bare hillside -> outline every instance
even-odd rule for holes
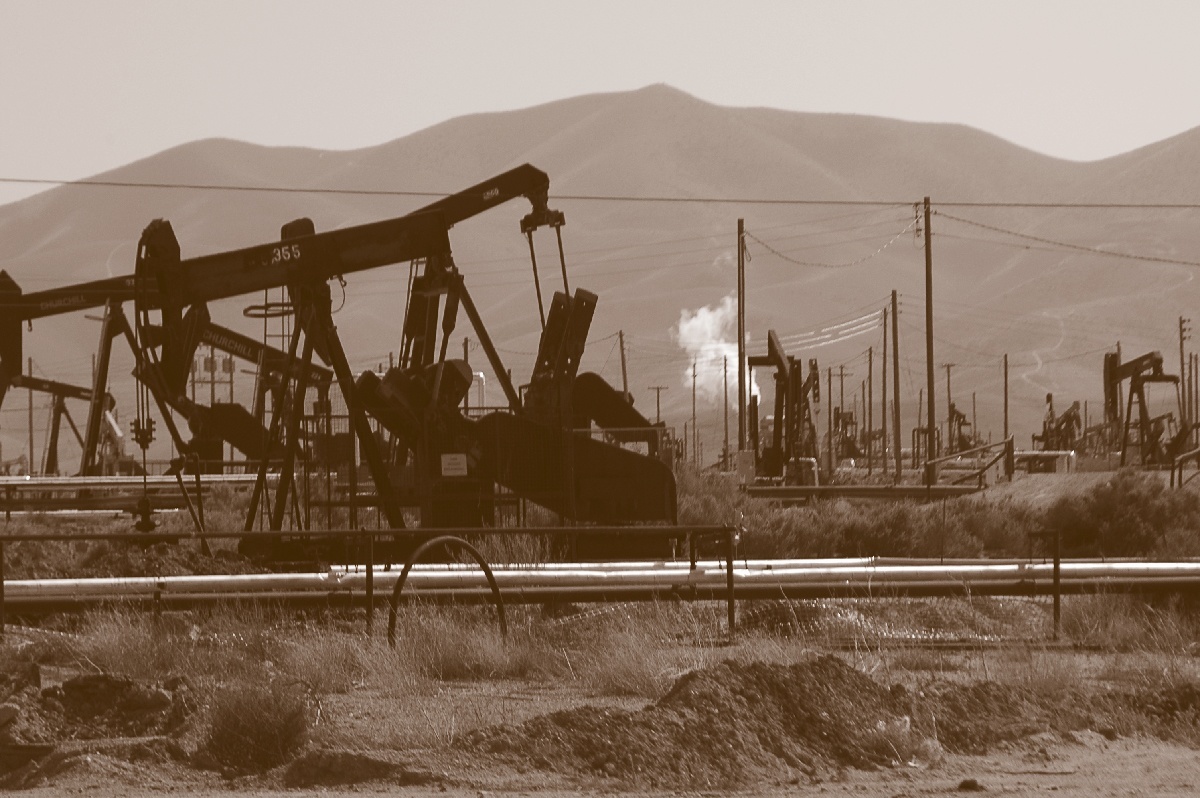
[[[1036,425],[1047,390],[1066,400],[1100,401],[1100,352],[1120,340],[1129,356],[1154,348],[1176,353],[1177,317],[1196,305],[1195,267],[1169,261],[1200,261],[1200,227],[1191,208],[1096,207],[1124,203],[1200,203],[1200,188],[1188,178],[1200,164],[1200,133],[1191,132],[1103,162],[1079,163],[1048,158],[969,127],[711,105],[664,85],[631,92],[578,97],[518,111],[462,117],[375,147],[343,152],[263,147],[226,140],[195,141],[96,177],[108,181],[410,192],[414,196],[65,186],[0,208],[0,264],[27,292],[132,271],[134,247],[141,229],[153,218],[170,218],[186,257],[274,239],[285,221],[309,215],[321,230],[396,216],[525,161],[550,173],[555,204],[568,214],[564,238],[573,285],[595,290],[601,298],[584,367],[621,380],[613,332],[625,330],[631,388],[641,407],[653,410],[649,385],[671,386],[662,396],[666,419],[680,428],[691,412],[689,372],[694,357],[702,376],[698,413],[707,453],[715,451],[722,426],[715,394],[724,349],[681,348],[673,333],[682,313],[717,307],[734,290],[735,221],[742,216],[749,231],[748,330],[761,343],[769,327],[792,337],[880,308],[892,288],[901,292],[902,400],[907,426],[915,419],[918,391],[924,387],[924,262],[911,203],[933,198],[938,408],[944,414],[944,363],[952,363],[955,399],[974,394],[980,429],[1000,433],[1001,356],[1010,354],[1013,428],[1022,439]],[[451,236],[457,260],[516,379],[527,379],[539,331],[527,250],[517,225],[526,209],[514,203],[459,225]],[[356,366],[385,362],[399,335],[407,268],[397,267],[351,277],[338,323]],[[98,326],[81,317],[42,320],[25,339],[38,373],[61,380],[86,381]],[[847,362],[846,403],[860,394],[868,347],[874,347],[877,391],[881,336],[869,333],[832,346],[795,348],[796,356],[819,358],[822,370]],[[597,197],[647,198],[881,201],[895,205],[817,205],[601,200]],[[23,416],[7,413],[2,434],[5,454],[26,448]],[[241,318],[246,299],[213,310],[220,321],[261,336],[261,326]],[[543,241],[538,255],[546,288],[557,286],[557,250]],[[713,311],[710,339],[732,341],[731,316]],[[1157,260],[1116,259],[1089,249],[1153,255]],[[1078,203],[1089,207],[1011,207],[1008,203]],[[462,321],[455,338],[475,337]]]

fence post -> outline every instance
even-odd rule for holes
[[[367,607],[366,612],[367,638],[371,637],[373,626],[374,588],[374,554],[373,550],[374,540],[374,534],[366,533],[366,576],[365,587]]]
[[[1061,565],[1061,531],[1055,526],[1053,542],[1053,577],[1054,603],[1053,607],[1054,639],[1057,643],[1060,635],[1061,615],[1061,575],[1060,571]]]
[[[5,595],[4,588],[5,582],[4,553],[3,540],[0,540],[0,639],[4,639],[6,622],[4,602],[5,604]]]
[[[736,612],[734,578],[734,559],[736,555],[736,548],[737,532],[736,527],[730,527],[727,531],[727,571],[726,575],[727,589],[727,617],[729,642],[733,642],[736,635]]]

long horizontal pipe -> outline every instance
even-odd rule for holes
[[[738,565],[734,571],[735,598],[806,597],[857,595],[1045,595],[1053,590],[1053,565],[1046,563],[923,565],[855,565]],[[287,599],[294,594],[360,597],[365,594],[365,572],[333,571],[313,574],[212,575],[95,579],[12,580],[5,583],[5,604],[15,609],[46,603],[86,603],[158,596],[165,601],[192,602],[204,597],[214,601],[248,597]],[[702,598],[726,598],[726,569],[719,563],[705,563],[691,571],[686,564],[670,563],[644,568],[623,568],[604,565],[592,568],[495,567],[495,579],[507,601],[535,601],[546,595],[569,594],[576,600],[598,600],[615,596],[646,597],[673,595]],[[1200,589],[1200,562],[1073,562],[1061,564],[1060,590],[1065,593],[1105,590],[1173,590]],[[415,567],[409,577],[410,590],[426,599],[454,594],[486,596],[484,577],[476,566]],[[399,574],[395,570],[374,572],[376,594],[389,595]]]
[[[71,476],[67,477],[27,476],[10,477],[4,475],[0,480],[0,488],[23,489],[37,489],[41,488],[66,489],[70,488],[89,489],[112,487],[133,488],[145,485],[160,487],[177,487],[179,481],[173,476],[103,476],[91,477]],[[258,477],[254,474],[212,474],[199,476],[201,484],[253,484]],[[190,487],[195,484],[196,476],[192,474],[184,474],[184,484]],[[268,480],[278,480],[278,474],[268,474]]]

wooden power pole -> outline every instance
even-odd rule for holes
[[[926,335],[927,380],[927,459],[933,459],[936,455],[936,425],[934,393],[935,387],[934,367],[933,308],[933,267],[931,243],[931,212],[930,199],[927,195],[923,201],[924,219]],[[926,473],[927,484],[932,478],[932,469]]]
[[[891,325],[893,361],[893,424],[894,446],[895,477],[898,483],[902,475],[902,446],[899,362],[898,335],[898,295],[896,290],[891,291]]]
[[[745,451],[747,434],[746,423],[747,381],[745,348],[745,313],[744,309],[745,273],[744,220],[740,217],[737,222],[737,322],[738,382],[738,451]]]

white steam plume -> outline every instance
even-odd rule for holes
[[[730,293],[718,303],[691,311],[683,309],[678,323],[672,331],[672,337],[687,354],[688,362],[682,374],[681,383],[686,390],[691,391],[693,362],[695,364],[697,400],[711,403],[721,403],[727,357],[730,402],[736,406],[738,368],[736,335],[737,319],[736,296]],[[757,395],[757,387],[752,382],[750,389],[751,395]]]

